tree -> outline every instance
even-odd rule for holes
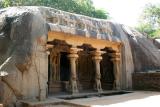
[[[62,10],[70,12],[84,15],[92,17],[105,19],[109,18],[109,14],[103,10],[99,10],[97,9],[93,6],[93,2],[90,0],[2,0],[1,3],[2,7],[17,6],[30,6],[28,5],[33,6],[33,5],[40,6],[46,6]]]
[[[150,23],[154,28],[159,27],[160,27],[160,4],[155,5],[149,4],[149,6],[148,4],[144,10],[143,19],[145,19],[145,21]]]
[[[146,33],[151,37],[160,37],[160,4],[155,5],[149,4],[148,4],[143,11],[143,13],[140,18],[140,22],[137,28],[140,32],[145,33]]]

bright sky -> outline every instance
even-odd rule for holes
[[[119,23],[120,23],[130,26],[136,26],[136,25],[138,21],[138,19],[145,5],[146,4],[151,3],[155,4],[160,3],[160,0],[92,0],[96,8],[98,8],[102,9],[107,10],[107,13],[108,11],[110,15],[113,19],[115,21]]]

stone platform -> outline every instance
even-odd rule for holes
[[[136,92],[126,94],[110,96],[98,97],[87,98],[71,100],[69,102],[71,103],[84,105],[86,107],[115,107],[159,107],[160,105],[159,98],[160,100],[160,92],[146,91],[134,91]]]
[[[71,95],[62,93],[61,95],[50,95],[45,101],[29,100],[24,100],[19,102],[22,102],[23,107],[54,107],[52,106],[61,107],[90,107],[87,105],[83,105],[83,102],[82,104],[78,103],[74,103],[74,100],[80,100],[97,97],[100,98],[105,96],[106,98],[107,96],[120,95],[129,93],[131,92],[125,91],[116,91],[112,90],[114,91],[104,91],[100,93],[94,92],[85,92],[77,94]]]
[[[37,102],[39,101],[24,101],[23,104],[24,106],[22,107],[128,107],[132,106],[137,107],[141,106],[142,107],[149,107],[153,106],[155,107],[159,107],[160,103],[159,101],[160,97],[160,92],[146,91],[133,91],[135,92],[124,94],[115,95],[107,96],[100,96],[102,97],[95,96],[88,98],[81,98],[77,99],[65,100],[53,97],[54,96],[50,96],[46,101]],[[65,97],[64,95],[63,97]]]

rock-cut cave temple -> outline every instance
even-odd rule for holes
[[[0,77],[0,103],[3,103],[7,107],[13,107],[18,100],[33,99],[44,100],[50,95],[54,96],[62,93],[73,94],[80,94],[83,92],[95,92],[100,93],[109,90],[133,90],[133,85],[132,74],[136,72],[144,72],[148,70],[160,69],[160,52],[158,48],[150,39],[133,29],[111,21],[100,19],[91,18],[86,16],[70,13],[46,7],[8,7],[0,10],[0,72],[7,72],[8,75]]]

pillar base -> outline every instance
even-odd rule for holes
[[[119,84],[120,83],[116,83],[116,80],[114,83],[113,90],[121,90],[121,88]]]
[[[39,101],[44,101],[46,98],[46,90],[44,89],[42,89],[40,90]]]
[[[79,93],[77,85],[77,82],[73,80],[71,82],[71,92],[72,94],[76,94]]]
[[[95,83],[95,90],[100,93],[103,92],[101,85],[101,81],[100,80],[96,80]]]

